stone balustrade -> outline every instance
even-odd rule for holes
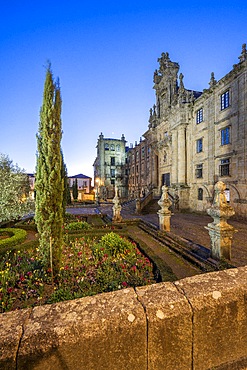
[[[61,370],[59,369],[84,370],[168,370],[243,369],[247,368],[247,267],[209,273],[183,279],[173,283],[169,282],[156,284],[149,286],[127,289],[69,301],[6,313],[0,315],[0,369],[26,370],[31,369]]]

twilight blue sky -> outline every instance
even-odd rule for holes
[[[7,0],[1,2],[0,16],[0,152],[6,154],[22,168],[31,173],[35,171],[37,143],[36,134],[38,130],[39,112],[42,101],[46,61],[51,61],[54,78],[59,77],[63,102],[62,109],[63,132],[62,147],[69,175],[80,173],[93,177],[93,163],[96,156],[96,146],[98,137],[101,131],[107,137],[120,138],[123,133],[129,144],[139,140],[141,135],[147,130],[150,107],[156,102],[153,87],[153,72],[158,66],[157,58],[164,52],[169,51],[171,60],[180,63],[180,70],[184,75],[184,87],[195,90],[202,90],[208,87],[211,72],[215,71],[215,78],[219,81],[238,61],[242,44],[247,42],[247,0],[230,1],[226,0],[175,1],[157,0],[117,0],[59,1]]]

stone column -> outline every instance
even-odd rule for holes
[[[216,183],[214,188],[215,190],[214,198],[212,206],[206,211],[214,220],[213,222],[208,224],[205,228],[209,231],[211,242],[211,254],[212,258],[217,259],[225,258],[229,260],[231,259],[231,250],[232,240],[234,233],[238,231],[232,226],[227,223],[227,219],[236,213],[235,212],[232,207],[227,204],[225,193],[226,185],[221,181]]]
[[[172,135],[172,158],[171,175],[171,183],[176,184],[177,184],[178,180],[178,172],[177,168],[178,164],[178,148],[177,135],[177,131],[175,130],[173,130]]]
[[[158,203],[161,208],[157,213],[159,217],[159,227],[161,231],[171,232],[170,231],[170,224],[171,212],[169,209],[172,203],[169,199],[168,196],[168,186],[167,188],[164,184],[162,187],[162,195]]]
[[[181,184],[185,184],[186,182],[186,175],[185,177],[186,169],[186,160],[185,153],[186,155],[185,138],[185,127],[183,124],[182,126],[178,128],[178,165],[178,183]]]

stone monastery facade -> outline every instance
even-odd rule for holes
[[[171,61],[168,53],[163,53],[158,60],[159,68],[155,71],[153,80],[156,97],[156,101],[150,112],[148,129],[143,135],[144,139],[133,148],[126,152],[127,164],[122,173],[123,186],[128,185],[128,198],[142,197],[153,191],[154,195],[160,195],[162,185],[166,184],[169,188],[169,193],[179,206],[179,210],[206,211],[212,201],[214,184],[220,180],[227,184],[227,199],[238,215],[247,217],[247,57],[246,44],[243,44],[238,63],[233,65],[233,69],[220,80],[216,81],[212,72],[208,88],[200,92],[195,91],[185,88],[182,73],[179,74],[179,64]]]

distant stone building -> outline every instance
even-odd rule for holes
[[[128,185],[128,195],[130,199],[136,198],[143,197],[149,193],[152,188],[150,172],[150,148],[147,144],[147,140],[140,139],[139,145],[136,141],[134,148],[132,145],[127,153],[127,163]]]
[[[120,197],[123,198],[127,197],[126,174],[126,154],[128,149],[126,146],[126,141],[124,135],[122,135],[121,139],[104,138],[102,132],[99,136],[97,144],[97,156],[94,162],[94,186],[96,187],[96,191],[100,199],[112,199],[115,194],[115,186],[118,186],[119,194]]]
[[[78,194],[78,200],[81,201],[90,200],[94,200],[94,192],[92,191],[92,187],[91,182],[92,184],[92,178],[84,175],[83,174],[79,174],[77,175],[68,177],[68,183],[71,195],[72,200],[73,199],[73,195],[72,188],[75,181],[77,180]],[[35,200],[35,174],[27,174],[29,179],[30,187],[30,197]]]
[[[78,174],[74,176],[69,176],[68,179],[69,188],[70,188],[71,197],[73,200],[73,194],[72,187],[73,189],[73,185],[77,180],[78,194],[78,200],[81,201],[89,200],[93,200],[94,197],[92,193],[91,182],[92,182],[92,178],[82,174]]]
[[[29,180],[30,188],[30,198],[34,200],[35,198],[35,191],[34,187],[35,183],[35,175],[32,173],[28,173],[27,175]]]

